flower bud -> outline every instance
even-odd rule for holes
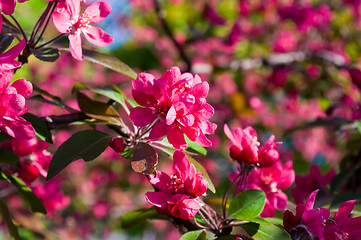
[[[260,156],[259,155],[259,160],[258,162],[260,167],[267,168],[265,167],[270,167],[276,162],[279,160],[279,153],[278,151],[274,149],[270,149],[270,150],[266,152]]]
[[[34,181],[40,174],[39,170],[37,166],[33,165],[31,161],[22,161],[20,164],[20,168],[18,172],[18,177],[28,184]]]
[[[126,147],[124,140],[121,138],[117,137],[112,139],[109,141],[109,146],[116,152],[124,152],[124,151]]]

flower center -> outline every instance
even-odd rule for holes
[[[73,20],[73,22],[72,20],[73,28],[76,32],[79,29],[83,29],[88,27],[90,23],[90,19],[88,15],[89,14],[82,14],[82,16],[81,14],[77,20]]]
[[[171,182],[166,185],[168,186],[170,191],[174,193],[183,193],[184,188],[184,184],[181,178],[180,178],[176,175],[171,175]]]

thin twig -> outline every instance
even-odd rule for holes
[[[13,15],[9,15],[12,19],[19,30],[26,41],[27,43],[27,37],[24,31],[16,19]]]
[[[165,32],[171,40],[174,45],[177,49],[182,59],[186,64],[187,65],[185,71],[189,72],[191,69],[191,62],[185,53],[184,49],[183,48],[176,40],[173,33],[170,28],[167,22],[166,21],[160,5],[158,1],[157,0],[153,0],[153,4],[154,2],[156,12],[159,19]]]

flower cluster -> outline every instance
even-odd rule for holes
[[[279,160],[279,152],[274,148],[278,146],[283,142],[274,142],[276,136],[272,135],[261,149],[259,144],[256,131],[250,126],[244,129],[240,128],[236,128],[232,135],[232,133],[227,125],[224,125],[224,131],[226,135],[231,141],[233,145],[230,148],[230,154],[231,158],[241,163],[242,162],[249,164],[254,164],[260,167],[269,167]]]
[[[209,89],[208,83],[201,80],[199,76],[186,73],[181,74],[179,67],[173,67],[166,71],[159,79],[155,79],[154,76],[148,73],[140,73],[137,77],[137,79],[132,81],[133,89],[132,93],[135,101],[143,107],[137,107],[132,109],[129,116],[134,125],[139,126],[146,126],[152,123],[156,123],[152,128],[149,134],[149,140],[158,140],[166,134],[169,142],[177,149],[184,150],[187,146],[183,133],[191,140],[202,146],[208,147],[212,145],[210,140],[206,138],[205,134],[212,134],[216,128],[216,124],[207,121],[214,115],[214,110],[212,106],[206,103],[206,99]]]
[[[20,79],[14,82],[10,86],[10,83],[14,74],[13,69],[17,68],[22,64],[19,62],[14,60],[21,52],[25,46],[25,40],[22,40],[21,42],[3,54],[0,55],[0,129],[12,137],[22,139],[30,139],[35,136],[35,132],[31,124],[21,117],[19,117],[28,111],[28,107],[26,106],[25,99],[32,91],[32,84],[24,79]]]
[[[296,239],[308,239],[331,240],[360,239],[361,229],[360,230],[361,222],[361,217],[351,218],[349,217],[355,204],[355,200],[345,201],[340,207],[334,218],[329,220],[330,212],[327,208],[321,208],[313,209],[316,196],[319,190],[315,190],[308,196],[305,204],[298,204],[297,206],[295,216],[290,210],[286,210],[283,217],[284,228],[289,232],[292,238],[299,237]]]
[[[160,214],[171,215],[175,217],[179,217],[185,220],[192,219],[200,209],[201,205],[196,199],[197,197],[201,196],[206,192],[208,185],[207,180],[203,177],[203,173],[197,172],[194,165],[189,162],[186,156],[183,152],[175,151],[173,158],[174,163],[172,176],[158,170],[156,173],[156,177],[150,175],[150,183],[159,191],[155,192],[147,192],[146,195],[147,200],[158,208]]]
[[[102,21],[109,15],[112,10],[109,4],[105,2],[98,2],[94,3],[86,8],[84,12],[80,14],[81,5],[80,4],[80,0],[66,0],[63,7],[58,7],[56,11],[52,15],[53,22],[58,31],[64,34],[66,33],[70,33],[68,37],[69,41],[69,46],[72,56],[76,59],[80,61],[82,60],[81,38],[80,34],[84,33],[85,38],[91,43],[99,47],[103,47],[108,45],[113,42],[113,38],[103,30],[97,27],[92,26],[89,24],[96,24]]]
[[[7,149],[13,152],[20,157],[20,161],[18,163],[9,165],[9,164],[1,167],[5,172],[16,175],[26,183],[30,184],[34,181],[40,176],[46,177],[47,173],[46,168],[48,170],[52,155],[46,150],[49,145],[47,142],[39,140],[39,141],[35,138],[33,138],[29,140],[15,139],[2,143],[0,147]]]

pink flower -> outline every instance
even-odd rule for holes
[[[202,173],[196,171],[195,166],[188,161],[185,154],[179,151],[175,151],[173,158],[174,163],[173,168],[173,174],[170,176],[164,172],[156,171],[156,178],[149,174],[151,184],[160,191],[156,192],[147,192],[146,197],[149,202],[159,208],[162,214],[169,214],[175,217],[179,217],[185,220],[188,220],[193,218],[200,208],[199,203],[194,199],[202,195],[207,191],[208,183],[204,178]]]
[[[32,187],[33,192],[38,196],[43,203],[49,215],[53,215],[56,211],[59,211],[67,207],[70,203],[70,198],[67,196],[63,195],[63,194],[60,189],[60,183],[58,178],[56,178],[44,184],[43,184],[39,182],[36,186]]]
[[[0,0],[0,14],[2,13],[8,15],[13,14],[15,8],[16,2],[16,0]],[[2,30],[2,18],[0,15],[0,33]]]
[[[31,124],[21,117],[20,116],[27,112],[28,108],[25,103],[25,98],[31,93],[33,89],[32,84],[24,79],[20,79],[16,81],[11,85],[9,85],[14,74],[12,70],[1,70],[1,62],[0,65],[0,129],[15,138],[24,139],[30,139],[34,137],[35,133],[34,129]],[[11,68],[11,64],[4,63],[4,68]]]
[[[321,192],[326,192],[328,191],[326,187],[327,185],[331,183],[332,179],[335,177],[336,173],[335,169],[331,169],[328,173],[323,176],[322,175],[319,166],[316,165],[312,165],[310,169],[310,174],[307,176],[296,176],[295,183],[296,183],[296,187],[291,190],[291,196],[295,199],[295,203],[298,204],[302,203],[307,196],[314,190],[322,188],[324,191]]]
[[[4,167],[5,171],[11,174],[15,174],[26,183],[29,184],[36,180],[40,175],[45,178],[48,172],[44,169],[48,169],[52,156],[46,149],[48,148],[49,144],[44,141],[38,140],[35,138],[28,140],[14,139],[10,141],[2,143],[0,146],[9,150],[11,150],[20,157],[20,163],[12,165],[8,165]]]
[[[264,191],[266,194],[266,201],[264,209],[260,216],[263,217],[273,217],[275,213],[275,209],[282,210],[286,208],[287,201],[288,199],[286,194],[281,191],[291,186],[294,181],[295,177],[295,173],[292,167],[292,161],[287,161],[283,166],[281,162],[277,162],[271,167],[253,170],[249,175],[247,181],[246,189],[256,189]]]
[[[343,203],[340,207],[334,218],[334,221],[327,222],[325,227],[323,231],[324,233],[325,239],[330,240],[344,240],[348,239],[353,240],[360,239],[361,233],[361,217],[351,218],[348,216],[350,215],[355,203],[355,200],[351,200]]]
[[[274,149],[276,147],[283,143],[281,142],[274,142],[276,136],[272,135],[261,149],[259,149],[260,144],[258,140],[256,131],[250,126],[244,129],[240,128],[236,128],[232,134],[229,128],[225,123],[224,127],[224,131],[226,135],[231,141],[233,145],[230,148],[230,154],[231,158],[237,161],[242,162],[249,164],[255,164],[261,167],[269,167],[279,160],[279,155],[278,151]]]
[[[59,32],[64,33],[71,33],[68,37],[69,41],[69,45],[71,52],[72,56],[76,59],[80,61],[82,60],[82,56],[81,39],[80,33],[83,32],[85,37],[88,41],[96,46],[101,47],[109,45],[113,40],[113,38],[100,28],[89,25],[94,24],[101,22],[112,10],[109,4],[105,2],[98,2],[94,3],[86,8],[84,12],[80,15],[80,0],[66,0],[65,5],[66,6],[65,11],[55,11],[52,16],[53,21],[55,26]]]
[[[293,50],[297,45],[297,38],[296,38],[294,33],[290,31],[284,31],[279,33],[273,45],[273,48],[275,52],[289,52]]]
[[[26,41],[27,40],[23,39],[16,45],[12,48],[6,52],[2,54],[0,54],[0,69],[1,73],[0,78],[4,74],[3,71],[7,71],[15,69],[20,67],[21,66],[21,62],[14,60],[15,58],[19,56],[19,55],[25,47],[26,45]],[[3,80],[0,83],[0,88],[4,85]],[[6,85],[8,85],[9,82],[5,84]]]
[[[226,22],[226,20],[220,16],[219,15],[216,11],[212,6],[207,5],[205,9],[205,16],[212,24],[219,25],[224,25]]]
[[[308,196],[305,204],[298,204],[296,208],[296,216],[288,210],[285,211],[283,218],[284,228],[292,235],[290,237],[297,236],[301,239],[307,236],[311,239],[328,240],[344,240],[348,239],[353,240],[360,239],[361,229],[361,217],[351,218],[349,216],[355,204],[355,200],[346,201],[340,207],[333,220],[329,219],[330,211],[324,208],[313,209],[316,196],[319,190],[315,190]]]
[[[160,79],[155,79],[153,75],[146,73],[140,73],[136,80],[132,80],[133,89],[132,93],[135,101],[143,107],[137,107],[132,109],[129,116],[134,125],[143,127],[153,122],[158,121],[153,127],[149,134],[149,141],[157,140],[166,135],[169,141],[175,148],[181,150],[187,147],[183,133],[192,141],[206,147],[211,146],[211,141],[206,138],[205,134],[212,134],[216,128],[216,124],[208,122],[214,113],[213,107],[207,103],[205,98],[208,94],[209,86],[207,82],[203,82],[198,75],[193,76],[189,73],[181,73],[179,67],[173,67],[162,75]]]
[[[323,240],[325,239],[322,230],[326,223],[330,214],[329,210],[323,208],[313,209],[316,196],[319,190],[316,190],[308,196],[305,204],[298,204],[296,208],[296,216],[290,210],[286,210],[283,217],[283,221],[285,229],[289,231],[291,236],[294,235],[301,237],[300,239],[308,237],[308,239],[316,239]]]

